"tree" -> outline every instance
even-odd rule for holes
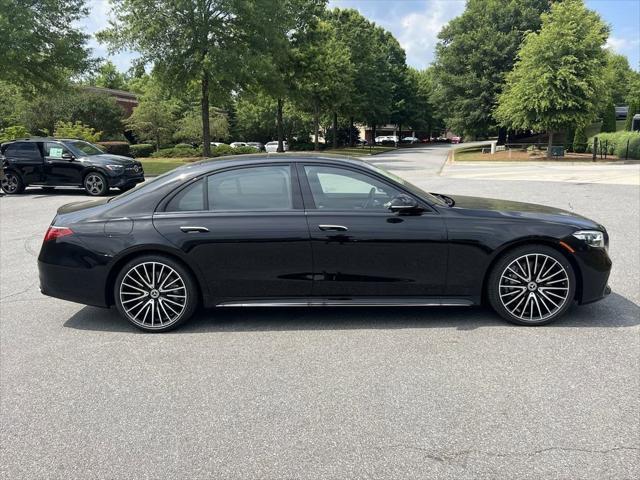
[[[81,122],[71,122],[59,121],[56,122],[53,135],[58,138],[75,138],[85,140],[89,142],[96,142],[101,139],[102,133]]]
[[[187,112],[177,123],[177,129],[173,136],[174,139],[181,142],[198,143],[202,142],[202,120],[197,108]],[[228,138],[229,132],[229,125],[226,114],[220,110],[215,108],[210,108],[209,123],[209,130],[210,138],[218,141],[222,141]]]
[[[630,68],[628,60],[626,56],[607,51],[607,63],[605,71],[605,75],[608,92],[608,101],[615,106],[624,105],[631,88],[632,76],[634,72]]]
[[[632,121],[635,114],[640,113],[640,100],[633,100],[629,103],[629,107],[625,123],[624,129],[627,131],[631,131],[632,127]]]
[[[436,48],[435,73],[438,82],[437,103],[442,109],[447,126],[454,131],[474,136],[486,136],[498,127],[493,115],[498,96],[504,85],[504,77],[513,67],[519,47],[526,32],[539,30],[540,24],[540,14],[548,10],[550,0],[469,0],[463,14],[449,22],[439,34],[439,42]]]
[[[614,103],[610,103],[605,109],[602,115],[603,120],[602,121],[601,132],[616,132],[616,115]]]
[[[95,86],[112,89],[127,90],[127,79],[126,75],[118,71],[115,65],[111,61],[107,61],[98,68],[96,75],[90,79],[90,84]]]
[[[580,125],[594,118],[606,86],[601,73],[606,63],[606,56],[603,47],[608,35],[608,28],[596,13],[586,8],[581,0],[565,0],[553,5],[550,12],[542,15],[542,27],[539,33],[531,32],[526,36],[518,55],[518,60],[512,72],[508,74],[504,91],[500,94],[495,116],[504,126],[516,129],[530,129],[547,132],[549,137],[547,155],[550,159],[554,133],[574,125]]]
[[[54,0],[44,1],[0,0],[0,29],[2,41],[2,55],[0,55],[0,80],[14,84],[25,90],[36,90],[48,87],[56,87],[67,82],[68,77],[83,72],[92,67],[86,43],[89,37],[80,30],[78,23],[88,12],[84,0]]]
[[[200,106],[204,155],[210,155],[210,97],[228,92],[250,73],[252,63],[248,58],[257,56],[263,43],[259,34],[268,22],[263,18],[267,15],[277,15],[279,2],[275,0],[159,0],[152,2],[145,0],[112,0],[115,18],[110,27],[98,35],[99,39],[107,42],[113,51],[128,47],[140,52],[142,62],[153,63],[158,74],[168,86],[178,89],[194,82],[199,86]]]
[[[176,105],[172,102],[151,97],[147,97],[142,99],[129,118],[125,120],[126,127],[135,134],[138,139],[155,144],[156,152],[164,144],[171,140],[175,129],[175,111]]]
[[[345,45],[337,38],[331,24],[325,21],[321,21],[314,30],[296,49],[294,53],[296,61],[298,74],[296,78],[296,85],[297,101],[303,108],[313,112],[314,122],[314,149],[319,151],[319,141],[318,136],[320,125],[320,115],[323,108],[333,111],[344,102],[348,92],[344,85],[350,85],[352,72],[352,67],[349,61],[349,52]]]

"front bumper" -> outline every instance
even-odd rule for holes
[[[113,177],[108,177],[109,187],[120,187],[136,185],[136,184],[141,183],[145,181],[144,174],[143,173],[134,176],[124,175]]]
[[[607,251],[603,248],[597,248],[585,246],[581,246],[574,252],[573,257],[577,264],[580,276],[579,288],[577,298],[579,304],[591,303],[602,299],[612,292],[608,284],[612,263]]]

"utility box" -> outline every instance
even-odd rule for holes
[[[564,146],[552,146],[551,148],[551,152],[552,156],[557,157],[563,157],[564,155]]]

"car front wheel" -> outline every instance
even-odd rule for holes
[[[572,305],[575,293],[575,275],[569,262],[558,250],[542,245],[531,245],[514,249],[500,258],[493,269],[488,282],[488,298],[495,311],[508,321],[522,325],[542,325],[552,322],[564,314]]]
[[[105,176],[100,173],[96,172],[91,172],[87,174],[84,180],[84,187],[88,194],[92,196],[101,196],[106,194],[109,188],[107,180]]]
[[[147,255],[135,259],[127,263],[116,278],[114,291],[116,306],[121,315],[137,327],[145,331],[154,332],[159,332],[171,330],[194,314],[198,303],[198,292],[195,281],[192,275],[182,264],[168,257],[157,255]]]

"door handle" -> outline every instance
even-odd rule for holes
[[[338,225],[319,225],[318,228],[323,231],[340,231],[345,232],[343,231],[348,231],[348,228],[344,226]]]
[[[182,226],[181,225],[180,230],[185,233],[206,233],[210,231],[205,227],[199,226]]]

